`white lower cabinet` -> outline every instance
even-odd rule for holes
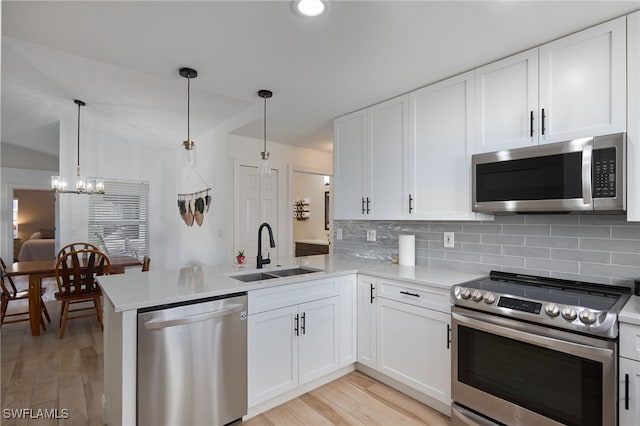
[[[375,287],[376,283],[375,278],[361,275],[358,275],[357,292],[357,360],[362,364],[371,368],[376,369],[376,320]]]
[[[251,407],[271,399],[339,369],[340,365],[340,344],[341,336],[339,324],[341,306],[337,283],[333,279],[311,283],[303,283],[277,287],[249,292],[248,341],[248,406]],[[277,298],[283,299],[284,293],[289,295],[286,303],[295,300],[303,301],[313,297],[314,293],[326,296],[335,291],[336,295],[283,307],[278,307],[273,300]],[[261,306],[275,309],[260,311]]]
[[[618,392],[619,398],[618,409],[620,426],[635,426],[640,425],[640,345],[636,342],[640,342],[640,326],[633,324],[621,323],[619,330],[620,353],[619,364],[619,385]]]
[[[443,289],[359,275],[358,282],[358,362],[402,383],[450,407],[450,377],[451,365],[449,344],[450,324],[450,305],[448,291]]]
[[[451,365],[448,338],[450,323],[450,316],[443,313],[390,300],[379,298],[377,308],[377,339],[378,371],[404,383],[429,396],[446,404],[450,404],[450,369]]]

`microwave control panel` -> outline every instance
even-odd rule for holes
[[[592,196],[595,198],[610,198],[616,196],[616,148],[605,148],[603,149],[594,149],[592,161]]]

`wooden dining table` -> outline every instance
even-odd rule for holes
[[[29,279],[29,286],[28,290],[29,294],[29,305],[30,325],[32,336],[40,336],[40,316],[41,306],[40,302],[41,284],[43,278],[54,277],[57,259],[51,259],[49,260],[41,260],[16,262],[6,268],[7,275],[12,277],[16,276],[27,275]],[[137,258],[129,256],[109,256],[109,260],[111,265],[110,272],[112,274],[124,273],[125,267],[141,265],[141,262]]]

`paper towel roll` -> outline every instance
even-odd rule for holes
[[[415,235],[399,235],[399,264],[406,266],[415,266]]]

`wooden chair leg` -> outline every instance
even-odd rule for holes
[[[44,332],[45,331],[47,330],[45,320],[41,311],[40,320],[40,325]]]
[[[51,319],[48,312],[46,305],[41,297],[41,305],[43,313],[48,322],[51,323]]]
[[[102,330],[104,330],[103,320],[102,315],[101,307],[100,296],[98,296],[94,298],[94,305],[96,309],[96,313]]]
[[[2,298],[1,301],[1,305],[0,310],[1,314],[0,319],[0,328],[4,322],[4,318],[5,318],[8,306],[8,300],[4,298]]]
[[[61,318],[60,332],[60,336],[61,340],[63,338],[66,326],[68,313],[69,309],[69,303],[67,302],[63,302]]]

